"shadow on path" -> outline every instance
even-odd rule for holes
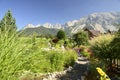
[[[73,67],[69,68],[70,69],[66,71],[68,72],[64,75],[58,78],[58,80],[81,80],[81,76],[85,74],[87,70],[88,64],[88,60],[84,57],[78,57],[78,59],[74,65]]]

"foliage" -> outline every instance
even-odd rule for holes
[[[16,31],[17,27],[16,26],[16,22],[15,18],[12,17],[12,13],[9,9],[8,11],[0,22],[0,25],[1,31],[6,31],[6,30],[10,32],[15,31]]]
[[[81,45],[79,49],[80,50],[80,54],[81,54],[85,57],[89,58],[92,57],[93,52],[92,54],[92,52],[88,47],[84,46]]]
[[[18,38],[17,40],[17,36],[16,33],[15,33],[10,36],[9,35],[9,31],[2,32],[0,29],[0,72],[1,76],[0,74],[0,79],[5,80],[16,80],[16,76],[17,76],[16,74],[20,71],[23,66],[23,65],[26,61],[24,59],[23,55],[25,54],[26,50],[25,45],[22,45],[20,44]],[[26,59],[27,61],[28,57],[26,57]]]
[[[106,60],[108,58],[112,58],[114,54],[112,50],[112,46],[111,48],[110,44],[114,37],[114,35],[107,34],[109,35],[103,35],[93,39],[90,43],[91,44],[91,48],[94,54],[94,56],[100,59],[102,59]]]
[[[115,36],[114,35],[106,34],[108,35],[103,35],[98,37],[94,39],[90,42],[91,44],[91,48],[94,54],[94,57],[100,61],[104,62],[106,64],[105,67],[107,70],[108,75],[110,76],[111,75],[110,71],[113,71],[113,66],[111,65],[116,63],[115,60],[116,59],[118,58],[119,54],[118,55],[116,49],[115,51],[116,47],[115,48],[116,43],[112,41],[114,41],[115,40]],[[95,64],[97,64],[96,62]],[[98,67],[97,65],[96,67]]]
[[[110,46],[113,46],[113,51],[115,55],[114,54],[114,58],[120,59],[120,53],[119,55],[120,45],[120,28],[116,34],[115,33],[115,38],[113,40],[110,44]]]
[[[66,35],[64,31],[63,30],[59,30],[57,34],[57,38],[60,39],[65,39]]]
[[[64,66],[66,67],[71,66],[73,65],[77,58],[77,55],[75,51],[69,49],[67,52],[66,56],[64,56],[65,58]]]
[[[88,34],[84,31],[80,30],[79,32],[73,35],[73,39],[76,43],[77,46],[78,44],[78,46],[87,44],[89,39],[88,36]]]

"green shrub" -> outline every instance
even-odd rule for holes
[[[114,39],[114,35],[113,35],[107,34],[109,35],[103,35],[93,39],[94,40],[91,40],[90,44],[91,42],[91,49],[93,52],[95,57],[102,59],[106,59],[105,60],[110,57],[111,57],[112,54],[113,56],[112,50],[112,46],[110,46],[111,41]]]

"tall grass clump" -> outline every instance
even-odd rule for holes
[[[17,34],[14,32],[10,34],[10,32],[6,30],[7,31],[1,31],[1,28],[0,31],[0,79],[3,80],[17,80],[17,73],[21,70],[21,66],[22,67],[24,62],[26,61],[23,60],[23,56],[22,56],[25,52],[25,47],[20,44],[17,38]]]
[[[65,59],[64,63],[64,67],[68,67],[73,65],[77,59],[77,53],[76,52],[72,50],[70,50],[66,51],[66,53],[64,55]]]
[[[38,50],[32,53],[35,55],[32,55],[29,61],[28,63],[27,61],[28,67],[27,65],[26,70],[31,70],[32,72],[39,73],[37,72],[42,73],[46,73],[58,71],[61,71],[65,69],[65,67],[72,66],[76,60],[77,59],[77,55],[73,50],[65,51],[67,50],[63,51],[59,51],[61,50],[59,49],[55,50],[51,50],[47,51],[43,50]],[[26,63],[25,64],[26,66]]]
[[[61,52],[60,54],[58,51],[50,51],[52,52],[48,53],[48,58],[50,62],[51,66],[51,72],[63,70],[64,68],[64,55],[63,57],[64,53]]]

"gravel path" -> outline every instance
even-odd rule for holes
[[[78,59],[73,67],[69,68],[71,70],[67,70],[67,73],[64,75],[58,78],[57,80],[82,80],[81,77],[82,76],[85,74],[86,74],[88,67],[88,65],[89,61],[84,57],[78,57]]]

